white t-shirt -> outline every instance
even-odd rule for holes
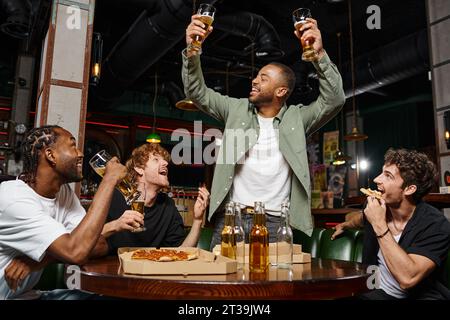
[[[247,206],[254,206],[254,201],[260,201],[264,202],[266,211],[272,215],[280,215],[282,201],[290,197],[291,180],[292,172],[290,167],[279,149],[279,132],[273,128],[273,118],[264,118],[258,115],[258,119],[260,127],[260,133],[256,144],[249,150],[245,156],[244,163],[236,165],[236,171],[233,182],[233,186],[231,196],[231,201]]]
[[[401,299],[407,297],[407,292],[401,288],[397,281],[392,275],[388,268],[383,255],[381,249],[379,249],[377,257],[378,257],[378,265],[380,269],[380,288],[388,294],[397,298]],[[394,236],[395,241],[398,242],[402,234],[398,234],[400,235]]]
[[[41,261],[45,255],[47,248],[59,237],[64,234],[69,233],[79,224],[85,214],[85,210],[69,185],[63,185],[54,199],[45,198],[39,195],[23,181],[17,180],[0,183],[0,299],[10,299],[32,297],[31,290],[39,281],[42,271],[31,273],[13,293],[4,279],[4,271],[15,256],[25,255],[36,261]]]

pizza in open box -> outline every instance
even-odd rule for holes
[[[198,251],[188,252],[188,251],[169,249],[139,249],[132,252],[131,259],[138,260],[146,260],[162,262],[177,261],[186,261],[196,259],[198,258]]]

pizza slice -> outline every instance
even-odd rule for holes
[[[381,200],[382,198],[382,193],[379,191],[373,190],[369,188],[360,188],[360,191],[364,194],[368,196],[372,196],[376,198],[377,199]]]
[[[145,260],[149,259],[149,254],[147,250],[143,249],[139,249],[134,251],[133,252],[131,258],[137,260]]]

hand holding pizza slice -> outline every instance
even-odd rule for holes
[[[379,200],[383,199],[382,198],[382,193],[379,191],[373,190],[369,188],[360,188],[360,191],[364,194],[368,196],[370,196],[374,197]]]

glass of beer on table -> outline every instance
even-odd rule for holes
[[[292,14],[295,29],[299,32],[300,36],[302,36],[304,31],[300,31],[301,26],[309,21],[305,20],[312,17],[309,9],[305,8],[299,8],[294,10]],[[314,49],[312,45],[314,40],[309,38],[301,41],[302,46],[303,50],[302,56],[302,60],[307,61],[316,61],[318,58],[318,54]]]
[[[197,14],[200,15],[199,20],[205,25],[204,30],[207,31],[212,24],[213,22],[216,9],[213,5],[206,3],[202,3],[199,7]],[[200,55],[201,53],[201,49],[202,43],[204,39],[202,36],[196,35],[191,43],[189,48],[187,50],[191,50],[195,49]]]
[[[101,150],[92,157],[89,161],[90,165],[93,169],[99,176],[103,177],[106,169],[106,163],[113,158],[105,150]],[[139,193],[130,181],[126,177],[117,185],[117,189],[122,193],[125,198],[127,205],[130,205],[135,198],[139,196]]]

